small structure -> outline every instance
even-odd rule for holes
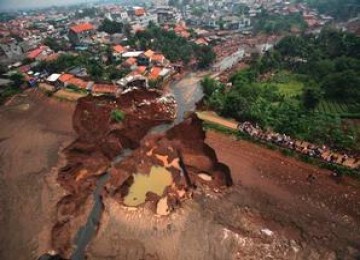
[[[89,43],[90,40],[91,42],[91,38],[90,38],[95,32],[95,30],[92,24],[88,23],[83,23],[71,27],[69,33],[69,38],[72,44],[76,45],[80,45],[85,43]]]
[[[119,90],[120,91],[118,86],[110,84],[105,84],[95,83],[93,86],[91,91],[93,95],[99,96],[100,95],[108,95],[115,96],[119,94]]]

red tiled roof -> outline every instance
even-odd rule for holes
[[[137,60],[135,58],[131,57],[127,59],[124,63],[125,63],[131,66],[135,65]]]
[[[137,69],[137,71],[141,74],[142,74],[146,71],[147,67],[145,66],[139,66]]]
[[[64,82],[64,83],[68,81],[75,76],[71,75],[72,74],[63,74],[59,77],[59,81]]]
[[[88,85],[88,82],[85,81],[81,79],[73,77],[74,78],[70,78],[67,82],[69,84],[75,85],[77,87],[82,89],[86,89]]]
[[[143,8],[135,8],[134,12],[136,16],[141,16],[145,14],[145,9]]]
[[[151,60],[154,61],[162,63],[165,58],[164,55],[159,53],[156,53],[152,55]]]
[[[162,68],[160,67],[153,67],[150,73],[149,78],[152,79],[156,79],[158,78],[160,73],[162,70]]]
[[[42,53],[42,51],[47,47],[43,46],[40,46],[40,47],[28,53],[27,58],[32,59],[34,59]]]
[[[92,92],[95,93],[100,93],[115,94],[117,92],[118,88],[117,86],[109,84],[95,84],[92,88]]]
[[[88,23],[81,23],[83,24],[79,24],[71,27],[70,30],[74,31],[75,33],[79,33],[85,31],[93,30],[94,28],[92,24]]]
[[[119,45],[115,45],[114,47],[113,45],[113,50],[116,52],[121,53],[125,52],[125,48],[123,46]]]
[[[19,72],[24,73],[28,73],[26,72],[30,71],[31,68],[30,65],[26,65],[22,66],[18,68]]]

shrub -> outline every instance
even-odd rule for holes
[[[114,109],[113,111],[112,109],[111,115],[111,119],[117,122],[119,122],[124,121],[122,120],[126,117],[125,116],[124,112],[119,109]]]

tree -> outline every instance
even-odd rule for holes
[[[216,57],[216,55],[210,46],[197,46],[199,47],[195,48],[195,55],[198,61],[198,68],[202,69],[207,68],[215,61]]]
[[[23,85],[24,81],[24,77],[23,74],[17,73],[10,75],[10,80],[14,83],[12,84],[15,88],[19,88]]]
[[[103,23],[100,25],[98,30],[101,31],[103,31],[110,34],[118,33],[122,33],[123,31],[124,26],[123,23],[120,23],[115,21],[111,21],[108,19],[104,19]]]
[[[311,85],[310,85],[304,88],[303,93],[303,103],[304,107],[308,110],[312,110],[316,108],[318,104],[322,97],[322,92],[320,88],[315,84]]]
[[[43,44],[49,47],[56,52],[60,51],[61,49],[62,51],[62,47],[54,38],[50,37],[46,37],[44,40]]]

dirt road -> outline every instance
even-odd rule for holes
[[[234,120],[226,119],[217,115],[215,112],[205,111],[198,111],[200,112],[196,112],[197,116],[202,120],[215,124],[217,124],[221,126],[224,126],[231,129],[236,130],[237,128],[238,123]]]
[[[61,148],[73,140],[73,134],[71,118],[73,111],[73,105],[50,99],[39,92],[32,90],[24,95],[16,97],[6,106],[0,107],[0,225],[0,259],[16,259],[23,260],[34,259],[48,249],[47,245],[53,215],[53,211],[59,196],[64,195],[55,180],[57,173],[55,168],[59,159],[58,153]]]

